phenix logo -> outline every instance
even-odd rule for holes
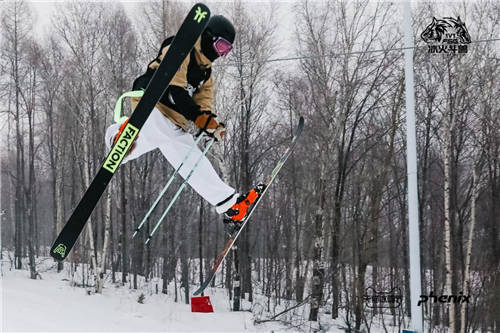
[[[421,306],[422,303],[427,303],[430,299],[434,303],[469,303],[470,299],[470,295],[465,295],[464,296],[462,292],[459,292],[459,295],[439,295],[441,296],[434,295],[432,291],[431,291],[429,295],[420,295],[420,299],[418,302],[417,306]]]

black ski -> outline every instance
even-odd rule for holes
[[[258,205],[265,194],[290,155],[296,145],[296,141],[301,135],[304,125],[304,118],[300,117],[298,126],[295,135],[287,147],[279,161],[271,173],[266,181],[266,187],[263,192],[251,208],[246,217],[238,228],[236,228],[230,233],[229,238],[222,252],[218,256],[212,269],[208,272],[206,277],[200,288],[193,293],[194,296],[201,294],[211,282],[215,276],[233,245]]]
[[[210,18],[210,9],[203,4],[198,3],[191,9],[172,42],[163,60],[151,79],[141,99],[118,140],[109,153],[105,161],[77,206],[55,241],[49,254],[57,260],[64,260],[74,245],[97,203],[143,125],[164,93],[173,77],[184,60],[188,56],[196,41],[203,31]]]

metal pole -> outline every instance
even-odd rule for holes
[[[406,109],[407,141],[407,166],[408,188],[409,250],[410,280],[411,325],[412,329],[421,333],[423,332],[423,319],[421,307],[417,306],[417,301],[421,294],[421,280],[420,247],[419,222],[418,209],[417,168],[416,136],[415,123],[414,77],[413,68],[413,49],[414,45],[412,25],[411,4],[410,0],[403,3],[403,23],[405,51],[404,49],[405,69]]]
[[[172,199],[157,223],[156,224],[144,244],[148,244],[154,234],[173,205],[188,182],[190,178],[196,169],[199,163],[206,154],[211,147],[215,141],[215,138],[212,138],[207,145],[191,170]]]
[[[182,167],[191,154],[192,152],[204,135],[200,134],[193,145],[185,156],[183,160],[171,176],[167,183],[164,187],[151,207],[137,228],[136,228],[132,238],[134,238],[143,226],[151,214],[152,212],[156,207],[160,200],[167,190],[173,181],[175,177],[179,172]]]

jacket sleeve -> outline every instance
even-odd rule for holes
[[[213,88],[214,84],[212,75],[210,76],[208,80],[200,87],[198,92],[193,95],[194,102],[200,107],[200,110],[205,111],[212,111],[213,109]]]

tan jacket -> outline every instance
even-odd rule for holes
[[[213,79],[211,75],[208,80],[199,87],[193,87],[198,89],[193,93],[192,97],[195,103],[200,106],[200,111],[212,110],[213,98]],[[159,101],[156,105],[157,109],[175,124],[186,130],[188,125],[188,121],[184,116]],[[189,53],[170,83],[170,85],[174,85],[189,90],[187,79],[188,66],[191,59]],[[195,44],[193,49],[195,58],[197,63],[200,67],[207,68],[211,68],[211,63],[209,59],[205,57],[201,51],[201,38],[199,38]],[[150,63],[149,68],[154,69],[158,68],[160,63],[167,51],[169,46],[167,46],[162,49],[161,54],[158,59],[161,61],[154,61]],[[141,98],[132,98],[131,103],[133,111]]]

